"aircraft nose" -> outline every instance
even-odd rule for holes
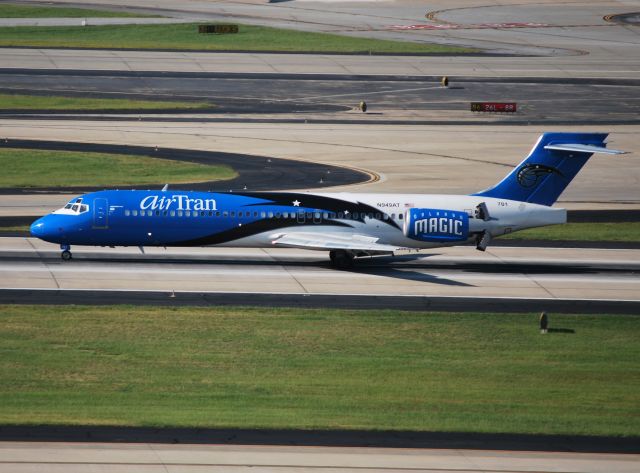
[[[46,235],[46,231],[47,227],[43,217],[33,222],[30,228],[30,233],[32,237],[42,238]]]

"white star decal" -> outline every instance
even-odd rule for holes
[[[346,209],[344,213],[346,214],[344,215],[349,215],[350,212],[347,210]]]
[[[292,202],[293,206],[298,207],[300,206],[301,202],[299,202],[296,198],[296,200]]]

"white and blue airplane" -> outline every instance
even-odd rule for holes
[[[49,242],[60,244],[63,260],[71,260],[71,245],[118,246],[173,246],[281,247],[328,251],[334,267],[351,267],[354,257],[380,255],[452,245],[471,244],[483,252],[494,237],[533,227],[566,223],[566,209],[551,207],[593,153],[620,154],[625,152],[606,148],[606,133],[546,133],[541,135],[527,158],[496,185],[486,190],[469,195],[319,193],[301,192],[200,192],[168,190],[167,186],[159,191],[128,191],[108,190],[86,194],[73,199],[64,207],[35,221],[31,227],[31,235]]]

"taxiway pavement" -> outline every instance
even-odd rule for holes
[[[89,67],[95,70],[255,73],[384,75],[403,75],[450,76],[454,82],[456,76],[497,77],[605,78],[627,79],[637,79],[640,73],[640,55],[621,56],[609,55],[605,56],[533,57],[455,56],[399,56],[256,53],[148,51],[60,49],[34,48],[0,48],[0,68],[79,70]],[[635,50],[640,44],[640,39],[636,39]]]
[[[326,253],[291,249],[187,248],[179,249],[147,248],[144,255],[136,248],[73,247],[74,260],[67,262],[61,261],[58,247],[32,238],[0,237],[0,287],[16,289],[53,289],[179,291],[229,293],[307,294],[328,295],[494,297],[530,299],[623,300],[640,301],[640,250],[492,247],[482,254],[471,247],[436,248],[418,255],[362,260],[352,271],[338,271],[331,268]]]
[[[9,69],[0,69],[0,92],[25,94],[158,100],[162,99],[208,101],[213,104],[208,119],[201,113],[191,117],[191,121],[220,120],[227,114],[261,114],[245,120],[261,119],[262,114],[289,114],[279,119],[299,121],[301,113],[310,121],[395,121],[412,122],[428,121],[445,124],[454,121],[484,124],[489,120],[493,123],[599,125],[640,123],[640,80],[547,78],[458,77],[450,87],[442,87],[437,77],[413,76],[368,76],[300,74],[223,74],[196,72],[187,73],[38,69]],[[470,101],[515,102],[519,104],[517,113],[488,114],[470,112]],[[60,118],[74,113],[70,111],[7,110],[1,114],[28,118],[36,114],[49,113]],[[344,114],[356,107],[360,100],[365,100],[373,114]],[[126,112],[142,115],[151,113],[143,109]],[[121,120],[122,116],[110,114],[111,120]],[[87,118],[96,118],[94,112]],[[403,118],[401,111],[408,112]]]
[[[130,472],[199,472],[203,471],[228,472],[268,472],[273,473],[295,471],[334,472],[405,472],[414,471],[507,472],[624,473],[637,472],[640,465],[640,454],[610,454],[467,450],[359,448],[220,445],[115,444],[1,442],[0,447],[0,472],[27,473],[44,471],[70,473],[91,471]]]
[[[605,20],[603,16],[634,11],[635,1],[596,0],[584,1],[527,0],[514,4],[488,4],[483,0],[433,0],[428,3],[412,0],[401,0],[392,2],[366,1],[307,0],[292,2],[270,2],[265,0],[208,2],[197,0],[177,3],[171,0],[158,0],[151,3],[144,0],[111,0],[108,7],[132,10],[184,19],[246,23],[375,38],[422,42],[431,42],[480,48],[495,53],[560,56],[589,54],[600,58],[630,56],[638,40],[637,34],[625,24]],[[84,0],[85,4],[104,6],[101,0]],[[55,0],[60,4],[76,2],[78,0]]]

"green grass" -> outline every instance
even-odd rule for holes
[[[196,182],[231,179],[236,176],[235,172],[227,166],[213,166],[142,156],[131,156],[112,154],[58,151],[30,150],[3,148],[0,151],[0,187],[48,187],[93,186],[142,185],[148,184]]]
[[[331,429],[406,429],[420,431],[504,432],[630,436],[640,434],[640,319],[627,316],[550,316],[551,327],[571,329],[576,333],[538,334],[536,315],[441,314],[405,312],[243,308],[189,308],[45,306],[0,306],[0,424],[87,424],[100,425]]]
[[[197,110],[214,108],[215,105],[205,101],[167,101],[137,100],[110,98],[98,98],[30,95],[14,94],[0,94],[0,110],[91,110],[135,110],[140,109],[145,110],[176,109]]]
[[[30,226],[30,225],[7,226],[3,226],[0,222],[0,232],[29,232]],[[34,220],[36,219],[34,216]]]
[[[543,227],[520,231],[499,238],[518,240],[528,240],[533,239],[563,241],[609,241],[632,242],[640,242],[640,222],[618,222],[614,223],[567,223],[567,224]]]
[[[143,15],[118,11],[110,11],[81,8],[74,8],[51,6],[42,6],[38,5],[34,6],[19,4],[0,4],[0,18],[61,18],[108,17],[148,17],[148,15]]]
[[[442,45],[413,43],[350,37],[330,34],[303,32],[259,26],[240,25],[240,33],[219,35],[198,34],[197,24],[171,24],[169,25],[119,25],[79,27],[12,27],[0,28],[0,46],[63,47],[146,49],[244,50],[259,51],[332,52],[417,53],[457,53],[474,51],[465,48]]]

